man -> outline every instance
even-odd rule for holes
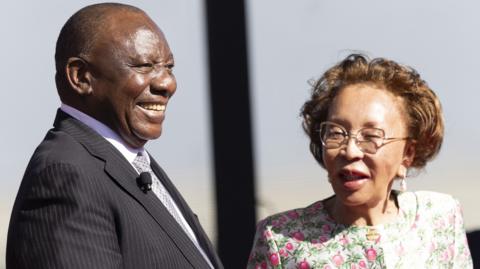
[[[105,3],[85,7],[73,15],[62,28],[56,46],[56,85],[62,103],[53,126],[33,155],[24,175],[14,206],[9,228],[6,260],[8,269],[37,268],[183,268],[222,268],[221,263],[194,214],[159,166],[143,148],[147,141],[157,138],[161,135],[166,106],[176,89],[176,81],[172,71],[174,60],[166,40],[157,25],[140,9],[122,4]]]

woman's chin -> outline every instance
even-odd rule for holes
[[[342,193],[336,192],[336,197],[340,200],[341,204],[342,204],[347,207],[357,207],[363,205],[368,201],[367,197],[360,191],[357,191],[353,192],[340,192]]]
[[[361,178],[363,179],[350,180],[346,180],[342,181],[342,188],[347,192],[355,192],[360,190],[367,184],[370,179],[368,178]]]

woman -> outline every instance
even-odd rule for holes
[[[472,268],[472,262],[466,239],[459,203],[449,195],[431,192],[406,192],[405,180],[409,171],[421,169],[438,153],[442,143],[444,127],[440,103],[435,94],[413,69],[382,58],[370,60],[361,55],[351,55],[330,69],[314,84],[312,96],[303,106],[304,129],[310,138],[310,150],[320,165],[325,168],[335,195],[304,208],[289,211],[271,216],[259,224],[253,247],[247,268]],[[400,180],[402,191],[393,190],[392,185],[396,179]]]

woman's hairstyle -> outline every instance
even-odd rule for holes
[[[303,129],[310,138],[310,150],[318,163],[324,167],[322,152],[323,148],[318,131],[320,123],[326,121],[332,101],[342,88],[356,84],[370,85],[385,90],[402,99],[409,138],[415,143],[415,155],[411,167],[420,169],[440,151],[444,133],[444,126],[441,105],[436,95],[414,69],[383,58],[369,60],[366,56],[358,54],[352,54],[325,72],[318,80],[314,82],[310,99],[306,101],[301,110],[303,118]]]

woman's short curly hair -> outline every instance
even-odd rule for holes
[[[306,101],[301,110],[303,118],[303,128],[310,139],[310,150],[319,164],[324,167],[322,153],[323,147],[318,132],[320,123],[326,121],[332,101],[341,89],[347,86],[357,84],[369,84],[388,91],[402,99],[404,104],[405,117],[409,136],[415,144],[415,155],[410,167],[420,169],[439,152],[443,140],[444,130],[444,123],[440,101],[427,84],[414,69],[383,58],[377,58],[370,61],[366,56],[359,54],[352,54],[325,72],[313,85],[310,99]]]

